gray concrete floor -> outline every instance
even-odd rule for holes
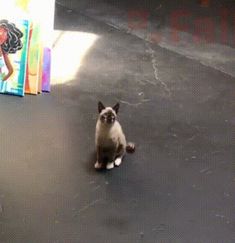
[[[1,110],[0,127],[1,131],[0,196],[0,243],[105,243],[146,243],[235,243],[235,209],[234,130],[235,88],[234,77],[226,73],[155,44],[150,43],[136,35],[114,27],[94,15],[75,10],[71,11],[58,4],[56,8],[55,28],[59,30],[94,33],[100,37],[95,43],[85,57],[76,77],[65,84],[53,85],[51,94],[21,98],[0,95]],[[121,101],[120,119],[128,139],[138,144],[135,155],[128,155],[121,167],[109,172],[98,173],[93,169],[94,157],[94,134],[98,99],[109,105]],[[93,7],[96,12],[99,5]]]

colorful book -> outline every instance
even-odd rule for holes
[[[43,51],[43,59],[42,86],[42,91],[46,92],[50,92],[51,71],[51,59],[52,39],[52,33],[54,25],[54,18],[55,4],[55,0],[47,0],[44,13],[44,17],[41,21],[42,32],[43,46],[44,50]]]
[[[40,50],[41,46],[40,28],[39,24],[33,23],[31,25],[29,37],[29,45],[27,65],[26,77],[25,92],[25,93],[30,94],[37,94],[38,92],[39,73],[40,69],[41,49]]]
[[[40,49],[41,53],[40,64],[39,70],[39,74],[38,87],[38,94],[42,93],[42,84],[43,68],[43,61],[44,53],[43,51],[44,49],[42,45]]]
[[[25,90],[26,69],[27,65],[28,44],[30,24],[28,20],[19,20],[14,23],[16,27],[16,28],[20,30],[22,35],[20,41],[20,46],[16,47],[17,49],[16,53],[13,52],[15,51],[8,48],[8,50],[7,55],[9,59],[14,70],[12,75],[5,81],[0,80],[0,93],[11,94],[13,95],[24,96]],[[8,71],[6,64],[1,70],[2,74],[2,78]],[[0,24],[4,29],[4,24],[0,20]],[[2,48],[4,52],[4,47],[2,44]]]
[[[8,19],[11,23],[15,23],[17,27],[24,35],[19,38],[23,45],[16,52],[8,53],[8,51],[2,52],[2,43],[0,46],[0,93],[14,94],[15,95],[24,96],[24,94],[37,94],[43,92],[50,92],[51,68],[52,30],[53,32],[55,0],[40,1],[36,0],[0,0],[0,13],[2,19]],[[9,77],[5,75],[11,70],[12,65],[15,72]],[[1,38],[1,34],[4,34],[4,28],[1,29],[1,18],[0,20],[0,40]],[[3,55],[1,53],[7,53],[7,58]],[[43,9],[43,13],[39,9]],[[2,80],[7,79],[7,82]]]
[[[43,51],[43,55],[42,72],[42,91],[45,92],[50,92],[50,87],[51,71],[51,49],[47,47],[47,48],[45,47]]]

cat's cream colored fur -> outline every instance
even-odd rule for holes
[[[125,149],[126,145],[126,139],[121,126],[119,122],[116,119],[115,122],[112,124],[110,124],[102,123],[99,118],[96,125],[96,147],[98,144],[102,144],[105,148],[107,145],[107,147],[112,144],[117,148],[121,143],[124,147]],[[101,115],[109,110],[113,110],[112,109],[111,107],[107,107],[102,111],[100,115]]]
[[[115,161],[108,161],[108,163],[106,166],[107,169],[111,169],[114,167],[114,163],[117,167],[118,166],[120,165],[122,161],[122,157],[124,156],[127,143],[126,144],[126,139],[121,126],[119,122],[115,119],[114,123],[109,124],[101,122],[100,117],[105,113],[109,111],[112,111],[116,118],[117,115],[115,111],[110,107],[106,107],[106,108],[102,110],[99,116],[96,126],[96,134],[95,139],[96,149],[97,151],[99,146],[106,148],[104,147],[110,148],[110,147],[114,148],[115,151],[117,151],[119,146],[121,145],[124,149],[124,150],[123,154],[115,159]],[[95,169],[96,167],[97,169],[101,167],[101,164],[97,161],[95,165]]]

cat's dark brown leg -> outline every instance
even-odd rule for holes
[[[125,152],[125,148],[124,145],[120,144],[119,145],[116,152],[116,157],[120,157],[124,156]]]
[[[109,147],[111,148],[107,148],[106,153],[107,160],[106,169],[107,169],[109,170],[114,168],[114,162],[116,155],[116,149],[113,147]]]
[[[125,154],[125,148],[121,143],[118,147],[117,152],[115,157],[115,161],[114,162],[115,166],[120,166],[122,162],[122,160]]]

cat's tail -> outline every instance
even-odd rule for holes
[[[129,153],[134,153],[135,151],[135,144],[131,142],[128,142],[126,148],[126,152]]]

